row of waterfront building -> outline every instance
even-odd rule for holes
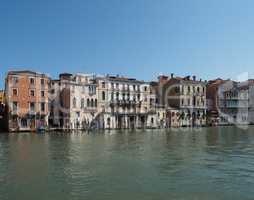
[[[45,74],[29,71],[9,71],[5,80],[5,90],[0,92],[0,126],[11,131],[33,131],[39,128],[66,130],[85,129],[110,129],[141,128],[162,128],[188,126],[198,126],[228,124],[249,124],[254,122],[254,80],[249,80],[242,82],[238,82],[219,79],[208,81],[197,80],[195,76],[177,77],[172,74],[169,76],[159,76],[157,81],[148,82],[120,76],[85,74],[80,73],[76,74],[63,73],[59,75],[59,79],[53,79]]]

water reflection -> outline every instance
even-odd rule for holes
[[[26,133],[18,134],[0,135],[0,193],[0,199],[105,199],[153,199],[252,199],[254,182],[254,151],[253,146],[254,140],[253,127],[243,130],[232,127],[216,127],[212,128],[192,129],[150,130],[97,132],[88,134],[79,132],[70,134],[56,133],[41,135]]]

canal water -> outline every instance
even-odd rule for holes
[[[62,133],[38,134],[25,133],[0,135],[0,200],[6,200],[89,200],[158,200],[162,199],[183,200],[240,200],[254,199],[254,127],[250,127],[246,130],[233,127],[218,127],[212,128],[159,130],[111,131],[88,133],[76,133],[66,134]]]

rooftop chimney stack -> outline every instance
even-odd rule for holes
[[[196,81],[196,76],[194,74],[193,79],[193,81]]]
[[[174,73],[171,73],[171,79],[174,78]]]

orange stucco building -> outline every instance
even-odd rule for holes
[[[5,82],[5,87],[6,99],[8,103],[8,120],[9,130],[11,131],[20,130],[18,131],[27,130],[35,130],[40,127],[48,125],[48,117],[49,113],[48,104],[48,92],[49,78],[44,74],[37,73],[32,71],[10,71],[7,75]]]

